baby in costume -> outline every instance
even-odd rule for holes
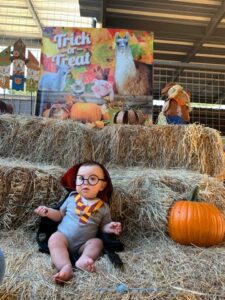
[[[52,261],[58,271],[53,278],[56,283],[70,280],[73,276],[73,267],[70,260],[69,254],[77,251],[81,256],[76,262],[75,267],[91,272],[95,271],[95,261],[100,255],[103,248],[103,244],[102,240],[96,237],[98,230],[108,233],[120,234],[122,230],[120,222],[112,222],[108,203],[112,192],[112,185],[110,177],[105,167],[98,163],[93,161],[89,161],[74,166],[67,171],[63,176],[61,180],[62,185],[67,189],[72,191],[59,210],[44,206],[40,206],[34,211],[39,215],[43,217],[47,217],[56,222],[61,221],[56,232],[51,235],[48,244]]]

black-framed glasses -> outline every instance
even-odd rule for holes
[[[80,185],[84,184],[85,181],[87,181],[89,185],[93,186],[97,185],[99,181],[106,181],[103,179],[98,178],[98,176],[96,175],[90,175],[87,179],[83,178],[85,177],[81,175],[77,175],[76,178],[76,185],[80,186]]]

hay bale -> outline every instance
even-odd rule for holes
[[[122,221],[125,230],[132,238],[138,234],[146,237],[154,231],[165,233],[167,232],[167,217],[168,211],[174,201],[181,199],[186,199],[192,192],[194,186],[199,185],[200,189],[199,196],[201,200],[214,204],[225,214],[225,187],[221,182],[212,177],[195,172],[182,169],[169,170],[141,168],[114,169],[109,169],[114,188],[112,199],[111,211],[114,218]]]
[[[0,157],[14,157],[18,159],[23,159],[31,162],[35,162],[59,165],[66,168],[69,167],[76,162],[81,162],[92,158],[92,147],[90,135],[90,130],[84,125],[70,120],[66,121],[62,121],[49,118],[17,116],[1,115],[0,118]]]
[[[200,196],[203,201],[213,203],[225,213],[225,189],[222,183],[211,177],[196,172],[179,169],[173,170],[152,169],[133,167],[135,168],[117,169],[108,169],[113,182],[114,190],[111,201],[111,208],[113,219],[122,221],[124,229],[129,235],[141,234],[146,237],[154,231],[166,233],[167,229],[167,213],[173,202],[178,199],[185,199],[188,193],[190,194],[194,186],[198,184],[200,187]],[[15,228],[21,225],[29,227],[30,225],[36,226],[37,217],[33,214],[33,210],[28,207],[36,207],[43,204],[52,206],[54,203],[59,202],[66,192],[60,185],[59,180],[65,170],[59,167],[36,165],[20,161],[0,160],[0,196],[1,210],[0,225],[9,228]],[[28,205],[27,209],[16,207],[16,205]]]
[[[94,148],[93,158],[108,166],[141,166],[153,168],[184,168],[215,176],[220,174],[225,168],[225,157],[223,151],[223,146],[220,134],[214,129],[195,124],[186,126],[180,125],[175,125],[161,126],[157,125],[147,126],[119,125],[107,126],[100,131],[96,131],[92,137]]]
[[[178,245],[169,239],[159,235],[143,239],[137,236],[135,240],[125,239],[126,250],[120,254],[125,266],[123,271],[114,268],[105,256],[100,258],[96,263],[97,273],[91,273],[74,270],[75,276],[70,282],[63,286],[56,286],[52,280],[52,276],[56,271],[52,268],[50,256],[39,252],[35,241],[35,237],[31,232],[20,229],[12,231],[2,231],[0,238],[0,244],[6,258],[6,272],[4,280],[0,288],[0,298],[10,300],[22,299],[26,300],[35,299],[67,299],[94,300],[98,299],[109,300],[113,299],[120,300],[131,299],[135,300],[152,299],[174,300],[189,299],[197,300],[224,299],[225,290],[224,281],[225,266],[224,261],[224,246],[205,248]],[[129,288],[129,292],[125,294],[117,293],[116,289],[121,282]]]
[[[50,164],[55,164],[67,168],[76,162],[81,162],[88,159],[94,159],[108,166],[115,167],[120,166],[122,167],[141,166],[153,168],[184,168],[208,174],[212,176],[217,176],[223,172],[225,168],[225,157],[223,151],[223,146],[220,134],[214,129],[195,124],[187,126],[181,125],[172,125],[164,126],[154,125],[150,126],[130,125],[113,125],[107,126],[101,130],[97,129],[91,129],[84,125],[70,120],[63,121],[52,119],[37,117],[27,117],[4,115],[0,115],[0,157],[14,157],[20,159],[24,159],[33,162],[40,162]]]
[[[15,161],[3,159],[0,159],[0,226],[7,228],[16,228],[22,224],[25,226],[34,225],[37,218],[33,212],[34,208],[42,204],[51,204],[58,201],[63,196],[64,192],[59,182],[59,178],[63,174],[64,170],[59,167],[38,165],[34,165],[23,161]],[[21,204],[21,207],[17,206]]]

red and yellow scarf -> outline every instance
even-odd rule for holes
[[[88,220],[92,213],[99,209],[100,208],[104,205],[104,202],[100,199],[92,205],[90,206],[85,205],[82,201],[80,194],[78,194],[74,197],[76,204],[75,213],[80,217],[79,219],[80,223],[87,224],[88,222]]]

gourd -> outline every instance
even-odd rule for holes
[[[168,215],[168,232],[170,237],[175,241],[181,244],[186,245],[191,245],[191,244],[202,247],[207,247],[218,244],[223,241],[225,232],[225,224],[224,217],[222,213],[217,207],[212,204],[204,202],[198,201],[198,193],[199,189],[197,186],[194,191],[192,196],[191,201],[185,200],[180,200],[174,203],[170,209]]]
[[[89,122],[91,123],[96,121],[101,120],[102,114],[100,107],[97,104],[93,103],[76,103],[72,105],[70,113],[70,118],[74,120],[83,122],[84,123]]]
[[[141,111],[137,111],[133,109],[129,109],[127,110],[122,110],[117,112],[114,117],[113,122],[117,124],[142,124],[144,123],[144,119],[143,115]]]

